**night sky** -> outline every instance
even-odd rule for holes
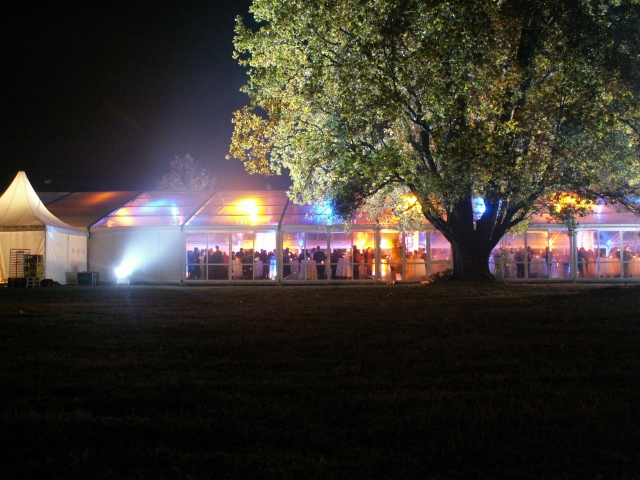
[[[217,177],[220,187],[241,189],[287,188],[289,178],[248,175],[239,160],[226,160],[232,131],[232,112],[248,103],[248,96],[238,91],[247,78],[245,72],[232,57],[234,20],[237,14],[250,18],[248,11],[251,0],[210,0],[140,4],[136,2],[88,2],[84,4],[57,2],[37,6],[15,3],[5,13],[3,28],[1,109],[3,117],[1,149],[0,192],[6,188],[19,170],[24,170],[37,191],[145,190],[154,188],[174,157],[190,154]]]

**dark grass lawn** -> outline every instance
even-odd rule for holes
[[[542,478],[619,479],[640,477],[640,287],[531,286],[523,285],[465,286],[233,287],[66,287],[35,290],[0,289],[0,479],[39,478],[303,478]]]

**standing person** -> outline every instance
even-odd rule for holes
[[[193,268],[193,272],[192,279],[196,280],[200,278],[201,273],[200,262],[200,253],[199,249],[195,246],[194,251],[192,257]]]
[[[283,254],[283,277],[285,278],[291,275],[290,256],[289,248],[288,247],[284,249]]]
[[[265,249],[261,249],[260,254],[260,259],[263,263],[262,279],[268,279],[269,277],[269,259],[267,253]]]
[[[375,262],[375,255],[374,251],[372,247],[368,247],[367,250],[368,257],[367,268],[367,274],[368,276],[373,278],[373,268],[372,268]]]
[[[517,278],[524,278],[524,273],[525,269],[524,260],[525,256],[523,247],[519,247],[517,251],[514,254],[514,259],[516,263],[517,274]]]
[[[313,260],[316,262],[317,276],[318,279],[324,279],[325,266],[322,262],[327,258],[323,250],[321,250],[320,246],[317,246],[313,255]]]
[[[585,278],[586,271],[588,267],[588,255],[586,250],[584,247],[580,247],[577,254],[577,258],[579,277],[581,278]]]
[[[223,255],[219,248],[219,246],[215,246],[215,250],[211,257],[211,262],[213,265],[213,274],[212,279],[224,279],[224,264]]]
[[[193,273],[193,267],[192,262],[193,264],[193,251],[188,249],[187,254],[187,259],[186,257],[187,263],[187,279],[192,279]]]
[[[340,252],[336,249],[334,249],[330,256],[330,260],[331,276],[332,279],[336,279],[336,276],[337,264],[341,256]]]
[[[359,268],[361,260],[361,256],[359,250],[358,250],[356,245],[353,245],[352,256],[353,275],[353,279],[359,279]]]

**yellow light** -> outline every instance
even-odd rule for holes
[[[129,226],[133,225],[133,218],[131,215],[130,209],[127,207],[123,207],[118,210],[113,216],[111,220],[109,221],[108,226]]]
[[[582,199],[576,196],[568,194],[563,194],[556,197],[555,209],[558,213],[568,206],[577,206],[583,208],[588,207],[593,208],[594,205],[592,201],[588,200]]]
[[[249,217],[251,224],[256,224],[258,221],[258,217],[259,207],[255,199],[243,199],[236,204],[236,211],[241,214]]]

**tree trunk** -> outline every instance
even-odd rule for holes
[[[485,201],[485,208],[479,219],[474,219],[472,196],[458,200],[445,218],[425,213],[425,217],[440,231],[451,244],[453,256],[453,280],[485,281],[495,280],[489,269],[489,261],[492,251],[507,230],[512,224],[508,223],[511,219],[512,215],[507,218],[507,224],[504,218],[498,219],[499,201]]]
[[[457,280],[480,281],[485,282],[495,280],[489,269],[489,259],[493,247],[472,237],[470,238],[462,238],[455,241],[451,242],[453,257],[453,279]]]
[[[474,220],[474,215],[471,195],[457,202],[445,221],[439,218],[431,218],[432,222],[444,235],[451,244],[453,256],[453,280],[490,281],[495,280],[489,269],[489,259],[492,251],[504,233],[504,229],[496,225],[498,202],[485,202],[485,210],[479,219]]]

